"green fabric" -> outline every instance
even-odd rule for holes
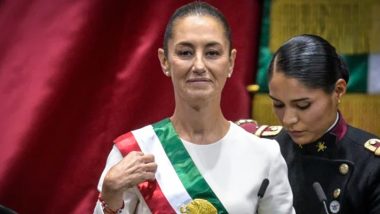
[[[182,142],[179,138],[170,120],[167,118],[157,123],[153,124],[153,128],[161,143],[168,157],[181,181],[183,185],[193,200],[194,199],[204,199],[208,201],[214,205],[218,211],[218,213],[227,213],[227,212],[223,205],[209,186],[206,181],[201,174],[192,160]]]
[[[264,0],[263,7],[263,14],[261,26],[260,42],[259,47],[259,57],[258,62],[257,83],[260,87],[259,92],[268,93],[268,87],[267,70],[269,66],[273,53],[269,50],[270,32],[269,33],[270,25],[270,10],[271,0]],[[367,86],[368,64],[368,55],[364,54],[360,55],[347,55],[343,56],[347,63],[350,73],[350,80],[349,80],[347,92],[360,92],[364,93],[367,92]]]
[[[269,67],[270,61],[272,57],[272,54],[269,48],[269,39],[270,31],[269,33],[270,25],[270,0],[264,0],[263,7],[263,13],[262,11],[263,16],[262,18],[260,39],[259,48],[259,56],[258,67],[257,78],[256,78],[258,86],[260,87],[259,92],[268,92],[268,88],[267,69]]]
[[[350,78],[348,84],[348,92],[363,92],[363,93],[367,92],[367,88],[368,64],[368,56],[367,54],[363,54],[361,55],[357,55],[343,56],[348,65],[350,74]]]

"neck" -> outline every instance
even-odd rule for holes
[[[329,127],[325,133],[329,132],[330,131],[335,127],[338,122],[339,118],[339,114],[337,111],[336,116],[336,117],[333,124]]]
[[[176,131],[181,138],[187,141],[197,144],[210,144],[215,142],[223,137],[227,132],[229,128],[229,122],[225,118],[222,113],[219,105],[206,105],[202,106],[196,105],[192,106],[188,105],[180,105],[176,104],[176,107],[173,116],[170,118]]]

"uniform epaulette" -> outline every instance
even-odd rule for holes
[[[380,140],[378,139],[372,138],[374,139],[369,139],[364,145],[365,148],[373,152],[376,156],[380,156]]]
[[[235,122],[235,124],[236,124],[244,129],[249,132],[253,134],[254,134],[259,127],[258,123],[254,120],[250,119],[241,119]]]
[[[259,137],[271,137],[275,136],[282,130],[282,126],[277,126],[259,125],[255,120],[249,119],[244,119],[234,122],[238,125],[247,131]]]
[[[261,125],[254,134],[257,136],[262,137],[273,137],[279,134],[282,129],[282,126],[275,126]]]

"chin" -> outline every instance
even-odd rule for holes
[[[208,90],[200,90],[196,91],[193,91],[188,94],[189,96],[190,97],[194,99],[211,99],[209,98],[214,97],[214,93],[212,91]]]
[[[297,144],[300,145],[304,145],[312,142],[312,141],[311,139],[304,136],[302,137],[297,137],[291,136],[292,140]]]

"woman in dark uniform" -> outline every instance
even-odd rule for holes
[[[302,214],[326,213],[313,188],[313,183],[318,182],[322,187],[327,197],[326,206],[329,213],[363,213],[380,214],[380,140],[374,135],[353,127],[347,124],[338,109],[341,100],[346,91],[349,74],[345,65],[333,46],[320,37],[312,35],[301,35],[293,38],[286,42],[274,55],[268,70],[269,82],[269,95],[273,102],[274,112],[284,128],[276,137],[288,166],[290,183],[293,191],[295,212]]]

